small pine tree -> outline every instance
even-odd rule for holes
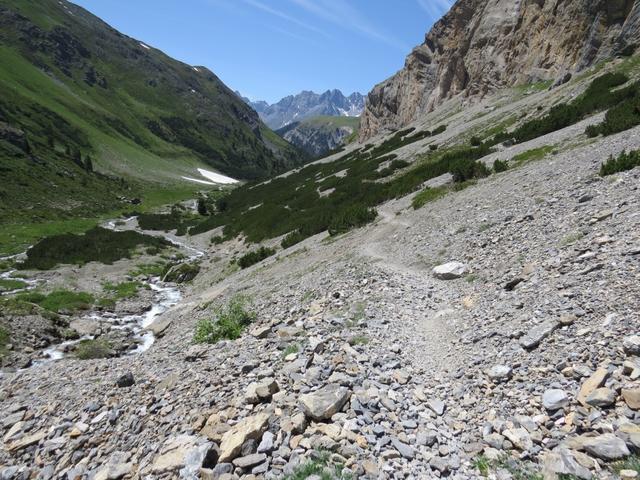
[[[207,206],[203,198],[199,197],[197,203],[197,209],[198,213],[202,216],[206,216],[208,212]]]
[[[499,159],[495,159],[493,166],[493,169],[495,173],[500,173],[505,171],[508,170],[508,163]]]
[[[84,163],[84,167],[87,172],[92,172],[93,170],[93,165],[91,156],[87,155],[85,158]]]
[[[47,144],[49,148],[54,149],[55,147],[55,142],[53,137],[51,136],[50,135],[47,139]]]
[[[32,153],[32,149],[30,144],[28,140],[28,139],[25,138],[24,145],[24,149],[25,153],[30,154]]]
[[[72,159],[79,167],[84,168],[84,163],[82,160],[82,156],[80,151],[76,149],[77,150],[74,150],[72,155]]]

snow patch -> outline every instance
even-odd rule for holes
[[[207,185],[214,186],[217,184],[208,181],[202,180],[184,176],[181,177],[181,178],[189,181]]]
[[[147,50],[149,50],[152,48],[147,45],[141,42],[140,41],[140,46]]]
[[[194,71],[199,73],[201,71],[196,67],[192,67]]]
[[[198,167],[198,172],[204,177],[213,182],[221,184],[234,184],[239,181],[229,177],[218,173],[212,172]]]

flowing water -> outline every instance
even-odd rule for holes
[[[181,293],[177,285],[160,281],[160,277],[153,277],[144,282],[154,293],[151,308],[143,314],[125,315],[118,315],[108,312],[93,313],[82,319],[91,322],[96,322],[103,329],[122,330],[128,338],[132,339],[135,347],[130,349],[126,354],[136,354],[143,353],[151,347],[155,340],[153,333],[148,328],[152,323],[167,311],[179,303],[181,299]],[[76,345],[83,341],[96,339],[96,335],[85,335],[78,339],[71,340],[50,346],[42,351],[42,358],[34,361],[32,365],[39,365],[64,358],[71,353]],[[203,256],[204,252],[183,243],[170,236],[165,235],[164,238],[179,248],[189,252],[189,261]],[[26,283],[26,287],[9,293],[15,293],[26,290],[36,288],[39,282],[37,280],[17,279]],[[103,227],[121,231],[115,221],[109,221]],[[0,273],[0,278],[10,278],[16,270]],[[137,218],[131,217],[125,221],[126,228],[131,228],[128,224]],[[26,254],[19,254],[5,259],[16,259]]]

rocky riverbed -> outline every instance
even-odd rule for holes
[[[232,274],[223,255],[239,245],[209,246],[201,270],[177,306],[165,312],[155,345],[140,355],[89,361],[66,359],[0,377],[0,407],[3,412],[2,478],[179,478],[268,479],[333,464],[329,478],[477,478],[635,478],[631,461],[640,447],[640,177],[639,169],[605,178],[597,176],[601,161],[622,150],[640,147],[639,127],[493,176],[413,211],[407,198],[382,206],[377,223],[336,239],[318,235],[248,269]],[[197,321],[210,317],[235,294],[250,295],[257,318],[239,340],[194,346],[192,339]],[[544,137],[529,143],[531,149],[545,143]]]

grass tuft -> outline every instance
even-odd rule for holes
[[[426,188],[417,194],[412,200],[412,206],[414,209],[418,209],[429,203],[441,198],[447,194],[449,190],[445,187],[438,187],[434,188]]]
[[[15,299],[20,302],[24,302],[38,305],[47,311],[56,313],[71,312],[79,310],[86,310],[90,308],[94,302],[94,298],[91,294],[84,292],[77,292],[65,290],[57,290],[48,294],[44,294],[39,292],[27,292],[16,295]]]
[[[294,353],[298,353],[300,350],[300,348],[298,344],[289,344],[282,353],[282,358],[286,358],[289,355]]]
[[[248,298],[242,296],[234,296],[226,306],[220,306],[215,309],[215,317],[212,319],[202,319],[197,323],[193,341],[200,344],[204,343],[213,344],[225,339],[234,340],[240,337],[245,328],[255,320],[256,316],[255,312],[247,309]]]
[[[5,291],[12,291],[22,289],[27,287],[27,283],[20,280],[10,279],[0,279],[0,291],[4,290]]]
[[[143,284],[137,281],[131,281],[127,282],[123,282],[116,284],[109,282],[103,283],[103,289],[107,292],[111,294],[116,300],[123,299],[131,298],[136,296],[140,288],[142,288]]]

